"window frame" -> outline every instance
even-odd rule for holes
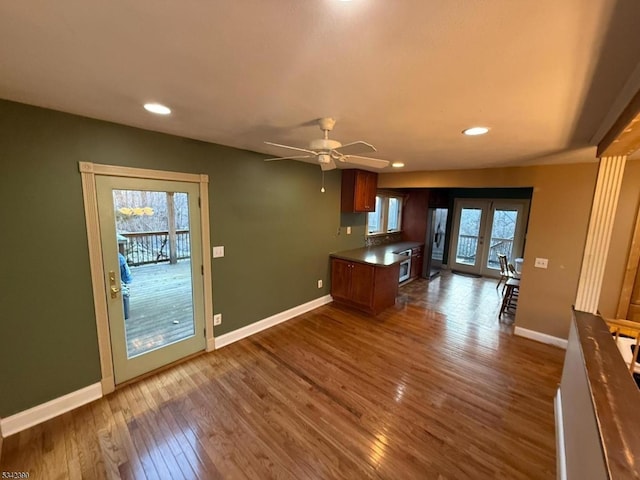
[[[366,228],[366,236],[377,236],[398,233],[402,232],[402,216],[404,205],[404,196],[398,193],[384,192],[376,192],[376,205],[378,198],[380,198],[381,210],[379,213],[376,209],[372,212],[367,213]],[[390,202],[391,198],[398,200],[398,229],[389,230],[389,224]],[[379,221],[380,229],[374,232],[369,232],[369,220],[371,214],[376,214]]]

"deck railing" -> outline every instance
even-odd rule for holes
[[[478,243],[478,237],[471,235],[459,235],[458,239],[457,254],[457,259],[461,259],[469,263],[474,263],[477,251]],[[493,238],[490,248],[488,262],[489,266],[494,266],[499,269],[499,265],[498,254],[506,255],[508,259],[511,257],[513,245],[513,239],[503,238]]]
[[[190,253],[189,230],[176,230],[175,252],[170,252],[172,244],[168,231],[133,232],[119,233],[126,241],[120,241],[120,251],[125,255],[130,266],[135,266],[165,262],[169,262],[173,253],[177,260],[190,258]]]

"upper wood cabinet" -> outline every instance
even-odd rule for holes
[[[341,208],[342,212],[370,212],[375,211],[375,200],[377,189],[377,173],[355,169],[342,170],[342,185]]]

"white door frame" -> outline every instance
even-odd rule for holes
[[[208,175],[163,171],[80,162],[79,167],[81,175],[91,275],[100,359],[102,395],[115,391],[115,381],[111,350],[111,342],[105,288],[102,245],[100,231],[95,179],[95,175],[102,175],[187,182],[199,184],[200,206],[201,238],[203,257],[203,275],[206,351],[215,350],[213,323],[213,313],[211,263],[208,259],[210,250],[208,187]]]
[[[479,198],[456,198],[454,202],[453,215],[453,225],[451,237],[451,245],[449,253],[449,268],[465,272],[486,276],[499,276],[499,270],[489,269],[486,265],[492,228],[494,210],[498,210],[511,207],[520,211],[515,229],[515,236],[513,246],[514,255],[521,255],[523,248],[529,211],[529,200],[525,199]],[[476,258],[478,259],[476,264],[467,266],[456,263],[458,240],[460,224],[460,215],[462,208],[475,208],[479,208],[483,211],[479,231],[479,243]]]

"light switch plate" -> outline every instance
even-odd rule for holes
[[[347,226],[346,229],[347,236],[348,235],[352,234],[351,233],[351,226]]]
[[[535,260],[534,267],[539,268],[547,269],[548,267],[548,259],[544,258],[536,258]]]
[[[224,257],[224,246],[214,246],[213,249],[213,258],[217,258]]]

